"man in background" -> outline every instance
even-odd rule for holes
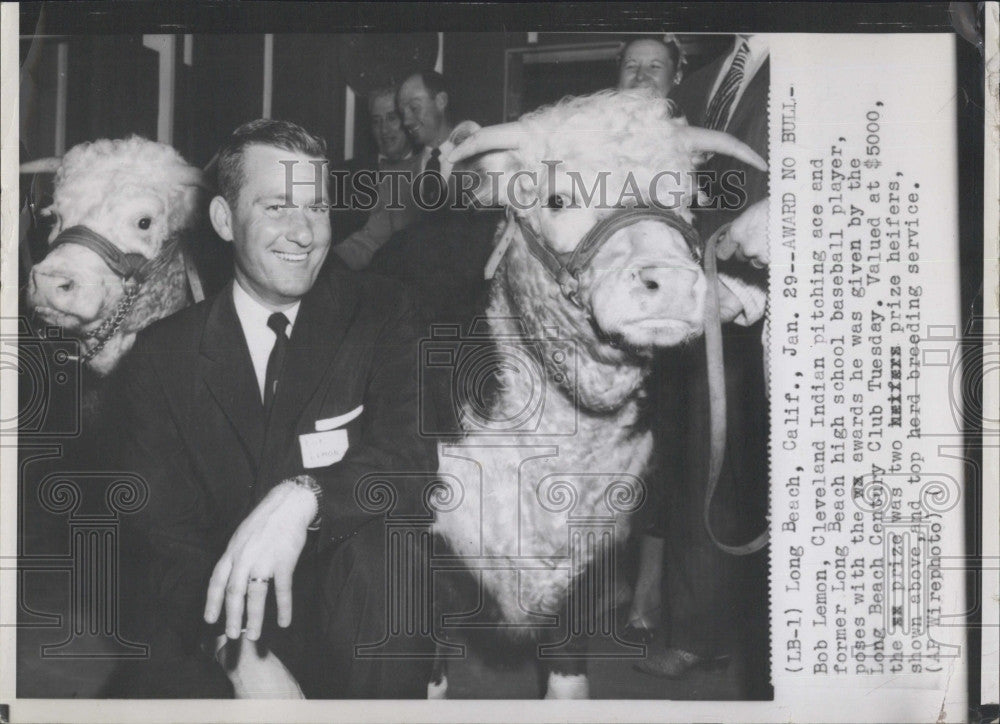
[[[378,149],[377,172],[398,172],[397,179],[387,176],[378,182],[376,206],[369,214],[364,226],[348,236],[333,248],[333,252],[352,269],[363,269],[369,265],[373,256],[394,234],[414,221],[416,214],[411,193],[411,180],[420,171],[421,157],[414,153],[409,138],[404,130],[395,102],[396,89],[390,86],[374,90],[367,99],[372,131]]]
[[[411,74],[400,85],[395,101],[404,126],[413,143],[423,149],[419,152],[420,168],[412,190],[419,209],[419,219],[401,232],[377,254],[371,265],[372,270],[408,284],[416,293],[428,324],[467,324],[474,315],[480,298],[487,288],[482,273],[491,250],[491,241],[497,218],[496,213],[453,208],[455,190],[451,175],[453,166],[448,160],[449,153],[475,126],[469,123],[454,123],[451,111],[451,98],[446,79],[432,69]]]
[[[654,38],[642,37],[627,43],[622,52],[619,61],[619,78],[617,88],[621,90],[644,88],[651,90],[657,97],[668,98],[673,88],[682,81],[684,59],[679,44],[672,35]]]

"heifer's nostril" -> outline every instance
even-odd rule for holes
[[[639,281],[644,285],[645,289],[654,292],[659,290],[664,281],[664,274],[668,271],[661,267],[647,267],[639,269],[638,274]]]

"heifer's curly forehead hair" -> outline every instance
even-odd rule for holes
[[[218,191],[231,206],[235,206],[244,180],[242,164],[243,153],[247,147],[257,145],[274,147],[316,158],[326,158],[327,148],[325,140],[320,136],[313,135],[297,124],[287,121],[264,119],[259,119],[244,124],[237,128],[219,151],[217,161]]]

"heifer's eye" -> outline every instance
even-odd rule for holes
[[[553,209],[562,209],[568,207],[572,200],[564,194],[553,194],[548,198],[547,207]]]
[[[141,217],[138,222],[138,227],[143,230],[147,230],[151,227],[152,219],[149,217]]]

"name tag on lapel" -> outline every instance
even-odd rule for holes
[[[348,450],[349,446],[347,429],[337,429],[299,435],[299,440],[304,468],[308,469],[312,468],[325,467],[340,461]]]

